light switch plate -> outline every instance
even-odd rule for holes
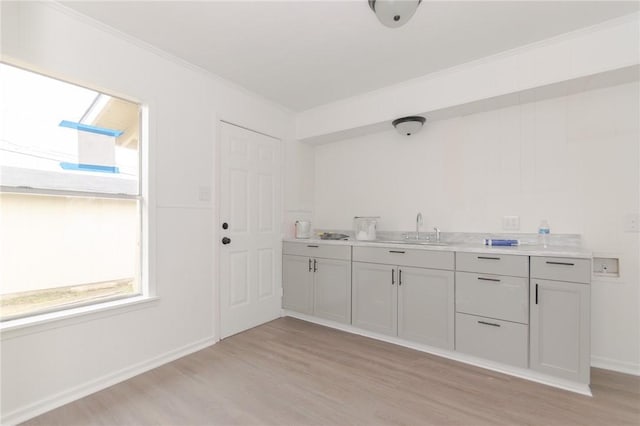
[[[624,223],[624,228],[625,232],[640,232],[640,214],[635,213],[633,214],[629,214],[625,216]]]
[[[209,186],[200,186],[198,189],[198,200],[204,202],[212,201],[211,200],[211,187]]]
[[[520,220],[519,216],[503,216],[502,225],[502,229],[506,231],[516,231],[520,230]]]

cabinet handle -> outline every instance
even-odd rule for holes
[[[478,280],[487,281],[498,282],[502,281],[500,279],[490,278],[481,277],[477,277]]]
[[[313,262],[314,264],[313,268],[314,272],[317,272],[317,261],[315,258]]]
[[[491,323],[478,320],[480,321],[476,321],[480,324],[496,327],[500,327],[502,325],[495,323]]]
[[[392,269],[392,285],[396,284],[395,283],[395,271],[396,270]]]
[[[493,257],[481,256],[477,256],[477,259],[486,260],[500,260],[500,257]]]
[[[574,266],[576,265],[574,263],[566,262],[560,262],[550,261],[546,261],[547,264],[554,265]]]
[[[312,260],[313,259],[309,258],[308,263],[308,271],[311,272],[312,270]]]
[[[538,302],[538,285],[536,282],[535,289],[535,303],[537,306]]]
[[[316,245],[307,245],[307,247],[312,248],[317,248],[320,246]]]
[[[402,284],[402,271],[403,270],[399,269],[399,273],[398,284],[400,287]]]
[[[391,250],[388,252],[393,253],[403,254],[406,252],[404,251],[395,250]]]

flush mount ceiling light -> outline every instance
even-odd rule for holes
[[[426,119],[420,116],[409,116],[396,119],[392,123],[398,132],[402,135],[410,136],[411,135],[418,132],[422,127]]]
[[[422,0],[368,0],[369,5],[383,25],[393,28],[403,26],[412,17]]]

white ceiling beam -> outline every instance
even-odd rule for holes
[[[552,88],[541,93],[562,95],[563,91],[575,92],[575,88],[582,86],[589,90],[589,77],[596,78],[600,85],[604,82],[618,84],[630,78],[637,80],[640,61],[640,14],[636,13],[592,27],[569,33],[540,42],[384,88],[304,111],[296,115],[296,136],[298,140],[314,143],[323,143],[378,131],[390,126],[392,120],[399,117],[418,114],[448,116],[447,110],[470,105],[481,106],[486,109],[510,102],[527,102],[536,99],[535,89]],[[558,85],[565,82],[566,87]]]

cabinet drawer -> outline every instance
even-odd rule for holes
[[[393,248],[383,247],[367,247],[353,246],[353,260],[363,262],[376,263],[394,265],[409,266],[425,268],[454,270],[454,253],[446,251],[434,251],[410,249],[402,247]]]
[[[526,324],[528,323],[529,312],[528,308],[529,304],[529,283],[527,278],[462,272],[456,272],[456,311],[459,312]]]
[[[531,277],[559,281],[566,281],[580,283],[590,283],[591,273],[591,261],[587,259],[563,258],[551,257],[531,257]]]
[[[460,271],[472,272],[523,277],[529,277],[529,261],[528,256],[495,254],[487,253],[470,253],[458,252],[456,255],[456,269]]]
[[[521,324],[465,314],[456,313],[456,351],[524,368],[528,367],[528,326]]]
[[[351,260],[351,246],[343,245],[334,245],[320,244],[312,242],[283,242],[283,254],[332,259],[345,260]]]

